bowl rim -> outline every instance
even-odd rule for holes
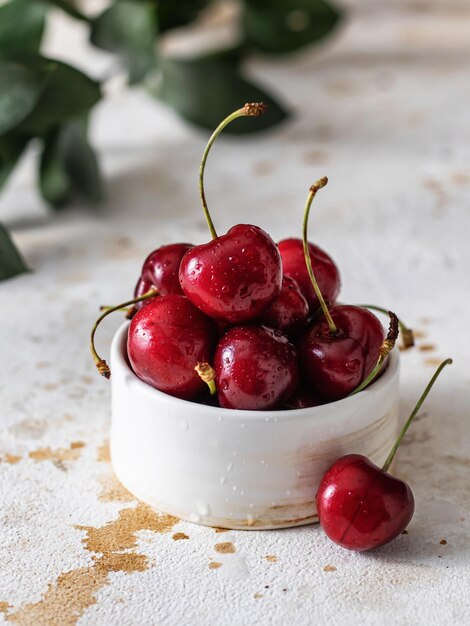
[[[140,379],[132,369],[124,355],[124,344],[127,340],[127,332],[131,321],[126,321],[118,328],[113,337],[111,347],[111,379],[113,380],[112,373],[116,363],[125,370],[125,375],[132,376],[132,383],[138,391],[147,394],[153,399],[178,404],[187,410],[192,407],[197,411],[202,409],[206,412],[220,415],[221,410],[225,418],[252,420],[252,421],[261,419],[267,422],[293,420],[302,416],[324,420],[330,419],[335,408],[341,405],[342,409],[348,403],[351,407],[351,412],[360,407],[362,402],[372,394],[378,394],[391,382],[398,373],[399,363],[399,351],[396,345],[388,357],[388,366],[381,377],[362,391],[355,395],[314,407],[308,407],[300,409],[260,410],[230,409],[201,404],[190,400],[184,400],[158,390]]]

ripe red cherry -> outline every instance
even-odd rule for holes
[[[193,304],[205,313],[218,320],[235,324],[251,320],[259,316],[273,301],[280,291],[282,279],[282,268],[280,255],[274,242],[261,228],[251,225],[238,225],[231,228],[226,235],[217,238],[206,244],[194,247],[185,254],[180,265],[180,283],[183,291]]]
[[[315,312],[320,306],[319,301],[311,282],[306,266],[302,239],[290,238],[279,242],[278,246],[282,259],[284,275],[295,279],[308,302],[311,313]],[[311,262],[314,268],[319,287],[325,299],[330,303],[334,303],[339,294],[340,288],[340,276],[337,266],[329,255],[316,245],[309,243],[308,245]]]
[[[330,539],[336,543],[348,549],[362,551],[369,550],[388,543],[402,532],[411,520],[414,510],[414,499],[411,490],[407,484],[381,469],[364,456],[357,454],[350,454],[341,458],[332,465],[322,478],[316,498],[320,524]]]
[[[308,388],[321,397],[330,401],[338,400],[345,397],[358,387],[372,372],[378,360],[385,335],[382,325],[376,316],[368,310],[361,307],[349,305],[330,307],[329,313],[337,329],[332,333],[325,317],[319,320],[306,332],[299,342],[301,370]]]
[[[183,399],[192,399],[206,389],[205,385],[194,369],[198,362],[209,361],[216,343],[217,333],[216,324],[195,307],[191,303],[185,296],[173,294],[153,299],[134,316],[130,324],[127,347],[129,360],[135,373],[140,379],[161,391]]]
[[[172,294],[183,294],[179,281],[179,269],[182,257],[188,250],[192,248],[192,245],[184,243],[177,243],[163,246],[162,246],[149,254],[144,263],[142,268],[141,275],[137,283],[134,294],[136,298],[141,296],[152,288],[156,289],[161,296]],[[141,308],[146,301],[137,303],[134,308],[137,310]]]
[[[298,383],[298,370],[296,349],[281,332],[262,326],[233,327],[222,337],[217,346],[214,357],[215,378],[220,406],[233,409],[266,410],[276,408],[291,396]]]
[[[321,480],[316,497],[317,510],[320,524],[329,538],[336,543],[351,550],[366,551],[386,544],[397,536],[405,529],[412,517],[414,510],[414,499],[410,488],[405,482],[392,476],[388,471],[398,448],[411,423],[443,368],[453,360],[447,358],[438,368],[425,389],[392,448],[382,469],[360,454],[350,454],[342,457],[332,464]]]
[[[282,331],[288,335],[292,336],[297,334],[305,328],[308,319],[309,311],[309,306],[296,281],[288,276],[284,276],[280,293],[275,299],[271,305],[263,314],[260,320],[261,323],[268,326]]]
[[[239,117],[259,115],[265,111],[265,105],[255,103],[246,105],[223,120],[211,136],[202,157],[199,180],[200,195],[204,213],[213,240],[209,243],[190,249],[183,257],[180,268],[179,277],[182,290],[195,306],[216,319],[234,324],[252,320],[257,317],[269,306],[280,291],[282,279],[282,261],[277,247],[269,235],[257,226],[242,224],[234,226],[224,236],[218,237],[207,206],[204,189],[204,170],[208,154],[216,138],[229,123]]]
[[[294,393],[284,404],[283,408],[291,410],[298,409],[302,409],[312,407],[319,406],[324,403],[324,401],[309,391],[300,387],[294,392]]]

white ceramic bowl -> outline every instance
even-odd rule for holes
[[[159,510],[199,524],[237,529],[267,529],[297,526],[317,521],[315,496],[319,481],[328,466],[343,454],[362,453],[379,465],[383,463],[398,432],[399,376],[399,353],[394,349],[387,369],[377,382],[355,396],[322,406],[290,411],[254,411],[222,409],[177,399],[154,389],[136,377],[125,359],[128,322],[115,335],[111,350],[112,411],[111,454],[113,467],[120,481],[135,496]]]

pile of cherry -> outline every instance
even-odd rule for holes
[[[130,321],[127,345],[127,357],[134,372],[141,380],[162,392],[183,399],[233,409],[260,410],[301,409],[339,400],[363,390],[384,371],[400,330],[405,348],[413,344],[412,332],[390,311],[390,328],[386,335],[380,321],[369,309],[383,310],[378,307],[335,304],[340,290],[340,275],[334,260],[306,237],[311,204],[316,193],[329,182],[323,177],[309,189],[303,218],[303,237],[286,239],[276,244],[268,234],[258,226],[247,224],[234,225],[225,235],[218,236],[208,210],[204,188],[204,174],[207,157],[216,138],[229,123],[240,116],[258,116],[265,111],[265,104],[247,104],[227,117],[213,133],[203,154],[199,177],[201,201],[212,239],[209,243],[195,246],[184,243],[165,245],[152,252],[145,261],[132,300],[115,307],[107,307],[92,329],[91,347],[94,360],[101,374],[109,379],[110,369],[95,351],[94,336],[98,323],[111,312],[127,308]],[[447,360],[440,367],[428,386],[383,467],[379,468],[360,455],[349,455],[337,461],[324,476],[317,495],[317,506],[321,523],[330,538],[348,548],[363,550],[382,545],[397,535],[408,523],[414,511],[413,497],[408,485],[386,473],[403,435]]]

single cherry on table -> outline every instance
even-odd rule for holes
[[[323,476],[316,495],[316,502],[320,525],[330,539],[341,546],[351,550],[366,551],[386,544],[399,535],[406,527],[413,516],[415,503],[411,489],[405,482],[391,475],[388,470],[403,438],[442,369],[448,364],[452,363],[452,359],[445,359],[438,368],[422,394],[391,450],[381,469],[364,456],[357,454],[350,454],[342,457],[333,463]]]
[[[179,272],[179,278],[182,290],[195,306],[214,319],[235,324],[250,321],[258,317],[273,301],[281,291],[282,277],[282,262],[278,248],[269,235],[259,227],[249,224],[239,224],[234,226],[223,236],[218,236],[208,209],[204,188],[204,174],[207,157],[216,138],[225,127],[235,119],[245,116],[259,116],[266,110],[266,106],[259,103],[251,103],[236,111],[222,121],[211,136],[203,154],[199,176],[199,187],[202,206],[209,229],[213,239],[208,243],[194,247],[186,252],[182,259]]]

